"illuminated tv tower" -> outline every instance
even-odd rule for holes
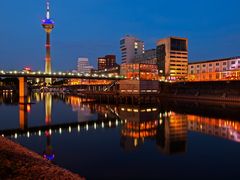
[[[45,44],[46,49],[45,66],[45,73],[49,74],[50,72],[51,74],[51,56],[50,52],[51,48],[50,39],[50,34],[52,30],[54,27],[54,22],[50,17],[50,4],[49,0],[46,0],[46,7],[47,13],[46,11],[46,16],[42,21],[42,26],[44,29],[46,33],[46,46]],[[46,78],[45,81],[47,85],[51,83],[51,78]]]

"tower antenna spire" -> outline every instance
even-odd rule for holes
[[[46,0],[46,8],[47,10],[46,15],[46,19],[50,19],[50,1],[48,0]]]

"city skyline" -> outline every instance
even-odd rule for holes
[[[240,3],[233,0],[231,4],[228,1],[222,0],[217,3],[213,1],[195,3],[190,1],[183,1],[179,4],[176,0],[171,3],[154,0],[148,1],[147,5],[144,1],[132,1],[127,4],[122,1],[117,0],[113,2],[109,0],[97,1],[84,1],[72,0],[67,3],[51,0],[52,16],[58,27],[52,35],[52,48],[53,70],[71,70],[75,68],[78,57],[88,57],[91,63],[96,67],[97,63],[97,57],[107,54],[117,54],[117,63],[121,63],[119,42],[121,38],[127,34],[133,35],[145,42],[146,49],[154,48],[157,40],[171,36],[180,36],[189,38],[189,61],[197,60],[221,58],[231,56],[238,56],[240,53],[239,45],[240,35],[238,34],[240,27],[236,20],[237,14],[237,8]],[[45,0],[35,2],[27,0],[23,2],[15,1],[13,6],[11,2],[5,1],[1,2],[0,14],[5,28],[0,28],[0,38],[2,42],[0,49],[1,69],[20,69],[25,66],[29,66],[35,70],[44,69],[44,45],[45,35],[42,31],[41,24],[41,20],[45,15]]]

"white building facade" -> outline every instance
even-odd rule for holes
[[[236,56],[238,57],[232,57],[221,59],[202,61],[193,62],[189,63],[188,68],[188,80],[193,81],[212,81],[225,80],[240,79],[240,56]]]
[[[125,64],[129,64],[134,62],[135,57],[140,55],[144,53],[144,42],[140,40],[135,37],[127,35],[128,36],[126,36],[120,40],[121,58],[122,62],[120,63]]]
[[[78,58],[77,67],[77,71],[80,73],[90,73],[93,68],[94,67],[90,65],[89,62],[88,58]]]

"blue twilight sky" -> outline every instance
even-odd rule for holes
[[[127,34],[133,35],[145,41],[145,45],[146,49],[155,47],[155,43],[158,39],[170,36],[181,36],[189,38],[189,57],[190,61],[196,60],[220,58],[240,55],[240,0],[202,0],[200,1],[190,0],[86,0],[51,0],[51,15],[57,25],[52,34],[52,62],[54,70],[70,70],[76,68],[76,62],[78,57],[88,57],[93,65],[96,66],[96,57],[114,53],[118,55],[118,62],[120,62],[120,57],[119,42],[120,38]],[[0,69],[19,69],[28,65],[35,70],[44,70],[44,52],[45,34],[41,26],[41,20],[45,15],[45,0],[0,0],[0,15],[1,19],[0,28]]]

